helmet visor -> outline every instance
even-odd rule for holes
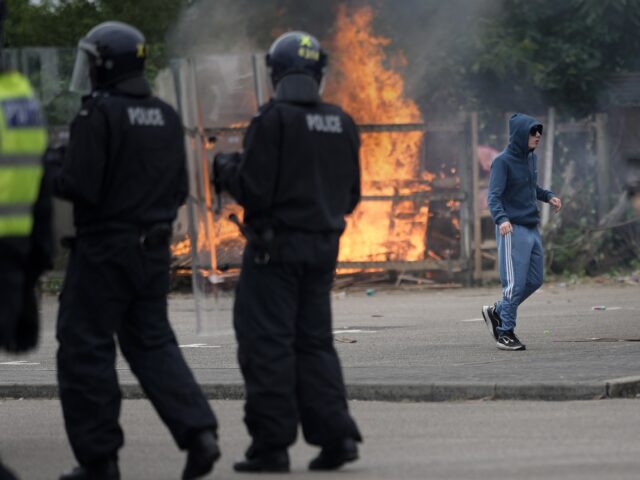
[[[96,56],[95,46],[81,40],[78,45],[75,63],[69,88],[71,92],[77,93],[85,95],[90,93],[92,89],[90,74],[90,56],[92,55]]]
[[[88,53],[84,50],[78,49],[69,89],[72,92],[85,95],[91,92],[90,71],[89,73],[90,66]]]

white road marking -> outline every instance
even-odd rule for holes
[[[215,345],[209,345],[201,343],[194,343],[196,344],[191,344],[179,345],[180,348],[221,348],[221,346]]]
[[[377,333],[377,331],[373,330],[350,329],[349,329],[335,329],[337,330],[333,330],[333,334],[356,333]]]
[[[25,360],[18,360],[20,361],[0,362],[0,365],[22,366],[26,366],[39,365],[41,364],[37,362],[29,362]]]
[[[470,319],[464,319],[459,321],[467,323],[474,322],[482,322],[485,320],[482,318],[472,318]]]

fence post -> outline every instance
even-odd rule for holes
[[[474,261],[474,280],[479,281],[482,277],[482,250],[480,209],[478,200],[479,192],[479,168],[477,154],[478,140],[478,116],[477,112],[470,113],[471,127],[471,148],[472,176],[473,227]]]
[[[555,136],[555,110],[553,107],[549,107],[547,117],[547,124],[544,129],[545,131],[544,140],[545,144],[544,165],[543,179],[542,186],[546,189],[551,189],[552,177]],[[543,203],[542,208],[542,214],[541,223],[543,227],[548,223],[550,215],[550,205],[547,203]]]
[[[597,160],[597,214],[599,222],[609,211],[610,207],[610,174],[608,153],[607,128],[607,114],[600,113],[595,116]]]

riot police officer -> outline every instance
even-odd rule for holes
[[[180,448],[189,451],[182,478],[196,478],[209,472],[220,454],[216,439],[217,423],[209,405],[181,354],[167,316],[167,297],[169,282],[171,226],[179,207],[185,200],[188,190],[183,132],[179,116],[170,106],[153,96],[143,74],[146,54],[145,38],[136,28],[120,22],[107,22],[94,27],[80,42],[70,89],[88,94],[71,125],[69,146],[60,173],[54,180],[54,194],[73,202],[76,231],[60,301],[57,330],[59,345],[57,356],[59,389],[66,428],[72,449],[80,465],[61,479],[120,479],[117,455],[123,441],[123,433],[118,421],[121,398],[115,367],[116,335],[121,350],[144,390]]]
[[[42,155],[46,147],[47,134],[40,106],[35,98],[29,81],[17,71],[8,71],[0,63],[0,348],[13,353],[25,352],[35,347],[38,341],[39,317],[36,290],[37,281],[44,270],[52,268],[53,240],[51,221],[51,200],[49,184],[44,178]],[[0,40],[2,37],[5,15],[5,2],[0,0]],[[0,476],[2,480],[15,479],[14,475],[0,463]]]
[[[253,440],[244,459],[234,465],[235,471],[287,471],[289,467],[288,447],[295,441],[299,420],[306,441],[321,448],[320,454],[308,465],[311,470],[332,470],[358,458],[360,433],[348,410],[341,368],[333,343],[330,294],[336,263],[340,236],[345,227],[344,215],[353,211],[360,198],[359,139],[354,121],[337,106],[322,102],[319,93],[327,57],[315,38],[303,32],[288,32],[275,41],[266,58],[275,90],[274,96],[254,117],[245,136],[243,154],[218,154],[214,160],[214,183],[218,191],[227,189],[244,209],[246,245],[234,306],[234,323],[238,344],[238,357],[246,388],[245,423]]]

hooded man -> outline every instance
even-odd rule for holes
[[[494,161],[491,167],[488,196],[488,205],[496,227],[500,276],[503,289],[502,299],[497,301],[493,306],[484,306],[481,312],[499,350],[525,350],[525,346],[514,333],[518,306],[541,286],[543,281],[543,249],[539,229],[540,218],[538,201],[548,202],[557,213],[562,207],[561,200],[552,192],[537,185],[537,157],[534,152],[542,137],[543,125],[528,115],[516,113],[509,120],[509,145]]]

